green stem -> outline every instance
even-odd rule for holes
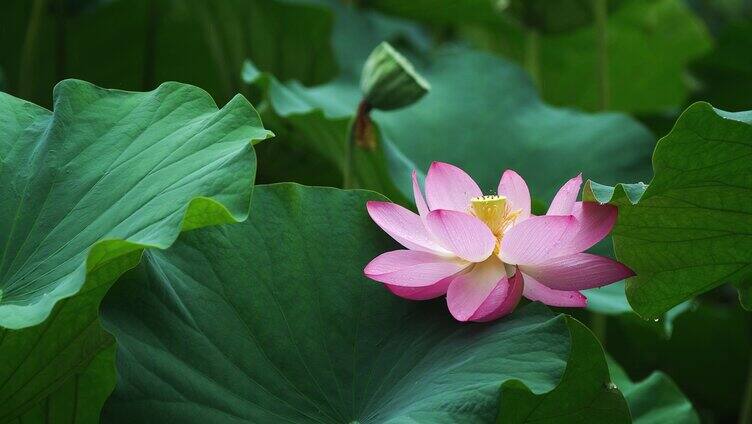
[[[536,87],[540,88],[540,66],[539,62],[540,52],[540,36],[536,29],[532,27],[528,27],[525,31],[524,65],[531,77]]]
[[[597,78],[599,98],[599,110],[608,110],[610,101],[609,70],[608,49],[608,35],[607,31],[608,9],[607,0],[593,0],[593,11],[595,20],[597,51]]]
[[[597,51],[597,69],[596,69],[598,89],[598,110],[608,110],[610,99],[609,75],[607,25],[608,13],[608,7],[607,0],[593,0],[593,9],[595,20]],[[602,346],[606,347],[607,335],[607,316],[593,311],[592,316],[591,326],[594,333],[600,341]]]
[[[23,52],[20,63],[18,89],[19,97],[27,99],[30,99],[33,83],[33,63],[35,58],[34,51],[36,47],[36,41],[39,30],[41,16],[45,0],[34,0],[33,2],[24,40]]]
[[[739,424],[752,424],[752,356],[748,367],[746,385],[743,399],[741,407],[739,414]]]
[[[364,100],[359,104],[355,115],[349,124],[345,147],[343,170],[343,188],[348,189],[357,188],[355,172],[355,150],[359,145],[361,148],[366,147],[367,139],[367,132],[371,124],[369,115],[371,108],[369,103]]]
[[[358,117],[356,116],[349,122],[347,135],[345,143],[343,171],[343,189],[350,189],[355,188],[354,182],[355,178],[354,173],[354,165],[355,133],[355,128]]]

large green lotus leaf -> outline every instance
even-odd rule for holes
[[[141,255],[136,251],[107,262],[90,271],[85,285],[77,295],[59,301],[50,316],[40,325],[19,330],[0,329],[0,354],[3,358],[0,368],[0,403],[4,406],[0,412],[0,422],[7,423],[48,422],[97,423],[102,406],[115,386],[114,342],[111,336],[103,330],[99,322],[99,304],[112,283],[123,270],[137,265]]]
[[[0,65],[7,71],[7,92],[42,105],[49,106],[51,86],[67,76],[84,79],[103,86],[133,90],[150,90],[162,81],[179,81],[194,84],[208,90],[218,101],[225,102],[243,88],[238,73],[244,59],[250,57],[264,70],[273,72],[283,79],[294,78],[309,84],[325,82],[336,74],[336,65],[329,42],[331,30],[331,14],[320,6],[302,4],[298,1],[272,0],[227,0],[219,2],[196,0],[117,0],[82,2],[61,1],[49,2],[19,0],[6,0],[0,18],[3,35],[0,39]],[[307,31],[290,31],[289,28],[305,28]]]
[[[610,423],[614,424],[631,422],[624,396],[612,382],[603,349],[589,329],[571,317],[566,317],[570,335],[572,348],[565,372],[556,390],[542,394],[534,394],[521,384],[509,384],[502,393],[500,410],[509,412],[497,418],[498,424],[521,423],[556,424],[575,423]]]
[[[208,94],[194,87],[175,83],[164,84],[152,92],[136,93],[106,90],[81,81],[67,80],[57,86],[54,93],[55,111],[51,112],[24,101],[0,92],[0,157],[2,165],[0,169],[0,213],[4,218],[0,225],[0,325],[10,328],[22,328],[37,324],[46,318],[57,301],[75,294],[84,283],[88,271],[114,258],[145,247],[166,248],[182,230],[206,225],[243,220],[247,212],[255,170],[255,159],[252,143],[268,136],[252,106],[240,95],[219,110]]]
[[[484,190],[494,190],[505,167],[515,169],[527,179],[534,195],[549,199],[564,181],[580,172],[590,177],[600,176],[613,183],[628,175],[634,180],[649,177],[648,158],[654,142],[650,133],[634,120],[619,114],[587,114],[565,109],[553,108],[540,101],[530,81],[521,69],[503,59],[457,47],[440,49],[418,70],[431,84],[431,90],[420,102],[404,110],[371,113],[381,136],[379,151],[373,152],[356,149],[368,166],[355,166],[356,171],[371,176],[359,179],[362,187],[384,191],[393,197],[385,174],[406,198],[411,198],[410,172],[414,168],[424,172],[434,160],[448,161],[464,168],[478,180]],[[301,141],[333,163],[341,163],[349,120],[354,114],[361,96],[354,77],[343,77],[330,84],[308,88],[294,82],[282,84],[271,78],[262,78],[251,64],[246,64],[245,81],[263,86],[270,106],[276,114],[278,124],[294,128]]]
[[[688,397],[706,422],[737,422],[737,414],[743,400],[750,355],[752,351],[752,314],[738,308],[701,302],[688,311],[677,317],[674,323],[674,330],[671,339],[666,339],[651,329],[646,321],[634,317],[615,320],[609,324],[608,350],[635,380],[650,381],[654,370],[658,369],[670,376]],[[629,388],[618,382],[618,375],[612,372],[614,381],[630,400]],[[732,289],[728,300],[734,302]]]
[[[553,390],[565,370],[571,344],[565,316],[556,316],[540,304],[527,305],[505,319],[487,324],[460,324],[449,317],[444,301],[412,302],[397,297],[362,276],[362,267],[373,257],[396,246],[367,218],[365,202],[384,198],[376,193],[282,184],[256,187],[250,219],[242,224],[186,233],[169,251],[148,251],[140,267],[126,274],[102,304],[105,325],[116,337],[119,382],[103,413],[107,422],[317,422],[321,423],[492,422],[499,411],[499,391],[522,384],[537,394]],[[558,405],[564,409],[575,394],[570,392]],[[502,407],[501,416],[515,413]]]
[[[691,85],[685,71],[690,62],[700,57],[710,49],[710,38],[703,24],[681,0],[627,0],[609,15],[607,25],[608,75],[610,104],[609,109],[641,113],[658,112],[679,106],[687,99]],[[483,45],[521,62],[530,59],[529,54],[535,54],[538,64],[536,77],[544,98],[555,105],[573,106],[588,110],[601,110],[598,76],[597,31],[593,25],[566,32],[540,36],[537,43],[537,53],[526,52],[526,35],[519,27],[498,25],[492,30],[473,32],[475,38]]]
[[[637,383],[633,382],[622,368],[612,360],[608,360],[608,367],[614,383],[621,390],[628,402],[632,418],[632,424],[661,424],[666,423],[699,424],[700,420],[691,403],[671,379],[665,374],[659,371],[655,372],[644,380]]]
[[[139,262],[142,247],[166,248],[173,242],[180,230],[240,220],[247,216],[256,165],[252,143],[267,136],[252,106],[240,96],[220,110],[206,93],[192,86],[169,83],[150,93],[133,93],[102,89],[81,81],[69,80],[57,85],[54,112],[0,93],[0,128],[0,160],[3,184],[0,195],[3,216],[13,217],[0,223],[4,262],[2,269],[4,325],[27,326],[51,313],[42,324],[18,330],[0,328],[0,422],[35,422],[41,416],[53,422],[96,422],[102,405],[115,384],[113,339],[99,326],[98,305],[111,284],[119,275]],[[24,274],[38,278],[17,279]],[[30,283],[19,288],[16,281]]]
[[[14,422],[19,424],[48,422],[53,423],[61,422],[78,423],[99,423],[101,407],[115,384],[115,374],[113,368],[115,348],[113,344],[97,354],[83,371],[74,378],[69,379],[58,389],[42,402],[38,403],[13,420],[2,422]]]
[[[599,186],[586,188],[586,196],[604,203],[611,202],[619,205],[619,221],[612,234],[617,256],[638,274],[627,281],[627,296],[635,311],[645,317],[655,317],[681,302],[725,283],[734,283],[740,287],[740,299],[745,307],[751,307],[748,285],[752,280],[752,240],[748,234],[752,228],[752,204],[750,197],[752,170],[748,164],[752,149],[752,112],[729,113],[715,109],[707,103],[695,103],[681,115],[672,131],[658,143],[653,157],[654,178],[640,198],[635,193],[645,188],[631,185],[617,187],[616,191]]]

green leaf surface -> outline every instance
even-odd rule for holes
[[[140,268],[126,274],[105,300],[102,311],[107,327],[118,341],[118,384],[103,413],[108,422],[160,421],[171,422],[313,422],[324,423],[491,422],[497,417],[501,385],[514,380],[538,394],[552,390],[563,375],[571,344],[566,320],[539,304],[526,305],[508,318],[489,324],[459,324],[450,317],[443,301],[413,302],[400,299],[362,276],[362,267],[375,256],[396,246],[367,218],[365,201],[384,198],[374,193],[282,184],[256,187],[250,218],[246,223],[185,233],[171,250],[147,252]]]
[[[69,379],[57,390],[46,399],[27,411],[14,422],[19,424],[48,422],[53,423],[61,422],[78,423],[98,423],[100,419],[100,410],[105,401],[115,384],[115,376],[113,368],[115,350],[114,346],[110,346],[97,354],[83,371],[74,378]]]
[[[583,187],[583,201],[594,201],[602,204],[609,203],[619,206],[627,206],[637,204],[648,187],[648,185],[642,182],[630,184],[622,183],[612,186],[603,185],[590,180],[587,180]]]
[[[750,199],[752,171],[748,164],[752,149],[752,112],[729,113],[715,109],[707,103],[695,103],[681,115],[672,131],[658,143],[653,157],[654,178],[641,197],[635,195],[634,185],[620,185],[612,198],[607,189],[591,184],[585,194],[601,202],[609,201],[619,205],[619,220],[613,232],[615,250],[618,258],[638,274],[627,281],[627,296],[634,310],[647,319],[655,317],[682,302],[725,283],[734,283],[742,288],[742,304],[749,307],[746,291],[752,279],[752,240],[748,234],[752,231],[752,203]],[[637,205],[630,204],[639,198]]]
[[[140,259],[140,251],[131,253],[107,262],[90,271],[85,285],[77,295],[62,300],[55,307],[51,315],[40,325],[19,330],[0,329],[0,354],[3,358],[0,368],[0,401],[3,407],[0,413],[0,423],[57,422],[94,423],[98,421],[102,406],[115,386],[114,345],[112,337],[102,329],[98,319],[100,302],[112,283],[123,270],[134,267]]]
[[[609,360],[608,367],[614,383],[624,395],[628,403],[632,417],[632,424],[661,424],[665,423],[688,424],[699,424],[700,420],[692,405],[672,380],[665,374],[659,371],[655,372],[644,380],[637,383],[633,382],[622,368],[615,361]]]
[[[573,318],[567,317],[566,321],[570,334],[572,348],[564,375],[556,389],[548,393],[536,395],[520,384],[507,384],[502,393],[500,410],[505,413],[496,421],[500,424],[523,423],[551,424],[604,423],[616,424],[623,423],[631,423],[629,411],[623,395],[612,383],[603,349],[597,339],[589,329]]]
[[[0,289],[0,325],[11,328],[22,328],[37,324],[45,319],[57,301],[75,294],[84,282],[87,271],[114,258],[145,247],[166,248],[182,230],[212,224],[243,220],[247,211],[255,172],[255,157],[252,144],[269,136],[252,106],[240,95],[219,110],[206,92],[191,86],[168,83],[149,93],[134,93],[101,89],[83,81],[67,80],[57,86],[54,95],[55,113],[0,92],[0,156],[2,163],[0,170],[0,215],[7,217],[0,224]]]
[[[685,70],[690,63],[710,50],[711,40],[704,25],[681,0],[627,0],[609,15],[607,25],[608,81],[610,96],[609,109],[640,113],[660,112],[668,108],[680,107],[687,98],[692,87]],[[587,110],[601,110],[598,86],[598,34],[593,24],[562,33],[540,35],[536,50],[529,52],[529,42],[523,30],[514,25],[498,26],[491,30],[472,31],[472,37],[484,46],[523,63],[534,59],[537,64],[536,77],[545,100],[557,105],[578,107]]]
[[[0,94],[0,125],[3,137],[0,141],[0,175],[6,183],[0,189],[0,206],[4,215],[16,218],[0,222],[4,261],[2,271],[4,323],[24,329],[0,328],[0,422],[33,422],[40,416],[55,422],[96,422],[102,405],[115,384],[113,341],[99,324],[98,306],[108,288],[120,274],[138,263],[143,247],[167,248],[182,230],[246,219],[255,171],[254,142],[268,136],[252,106],[240,96],[220,110],[206,93],[192,86],[171,83],[144,94],[102,89],[81,81],[69,80],[57,85],[54,113],[5,94]],[[21,274],[39,278],[17,279]],[[44,318],[40,325],[29,326]]]
[[[648,379],[658,369],[672,378],[691,401],[705,422],[737,422],[739,409],[742,402],[752,347],[752,315],[737,307],[731,307],[735,301],[732,290],[726,304],[717,305],[701,301],[675,319],[673,334],[669,340],[652,329],[651,323],[636,317],[622,317],[609,323],[608,351],[636,381]],[[626,395],[627,387],[616,382]]]
[[[584,291],[588,299],[587,309],[599,313],[612,316],[608,319],[628,319],[634,312],[627,298],[625,291],[625,282],[622,281],[609,285]],[[592,201],[604,204],[611,203],[621,207],[625,207],[637,204],[648,186],[642,182],[631,184],[618,184],[614,186],[607,186],[589,180],[584,183],[582,197],[583,201]],[[692,305],[692,301],[686,301],[674,307],[657,319],[647,320],[651,323],[646,325],[656,330],[657,333],[664,337],[671,337],[674,321],[677,317],[688,310]],[[608,255],[613,257],[614,254],[612,248]],[[609,245],[613,242],[609,240]]]

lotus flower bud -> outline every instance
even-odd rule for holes
[[[368,58],[364,66],[361,77],[361,89],[363,93],[365,102],[373,109],[386,110],[398,109],[414,103],[427,93],[430,87],[426,80],[416,72],[413,66],[409,61],[386,42],[383,42],[375,48]]]

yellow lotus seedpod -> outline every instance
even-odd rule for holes
[[[507,216],[507,200],[505,196],[491,195],[476,197],[471,200],[471,206],[473,214],[487,225],[496,236],[500,235],[503,231],[504,226]]]

